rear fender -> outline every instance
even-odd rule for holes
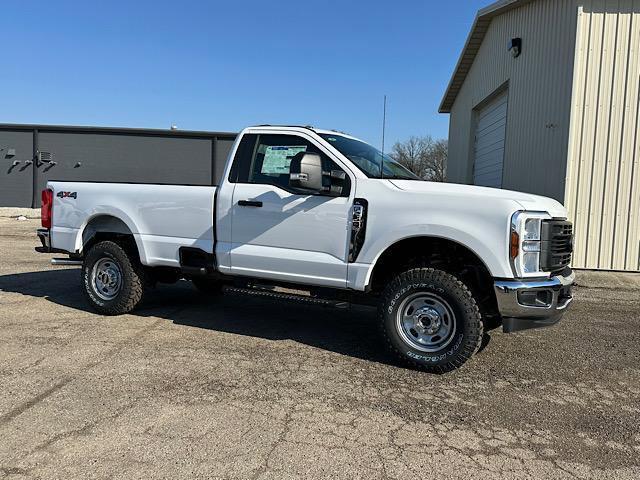
[[[82,254],[86,244],[99,232],[132,235],[136,244],[140,257],[140,262],[144,265],[148,264],[147,257],[144,245],[140,237],[138,229],[135,223],[125,212],[116,208],[111,207],[107,208],[98,208],[94,209],[79,230],[75,241],[76,251]]]

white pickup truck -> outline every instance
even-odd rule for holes
[[[571,288],[575,277],[569,266],[572,250],[572,230],[565,207],[551,199],[523,193],[480,187],[426,182],[366,143],[342,133],[305,127],[260,126],[245,129],[237,138],[218,186],[194,186],[50,181],[42,197],[41,252],[62,252],[70,256],[53,262],[82,265],[82,284],[92,308],[105,315],[125,314],[141,303],[145,290],[158,282],[172,283],[184,277],[205,293],[226,289],[261,292],[279,286],[308,291],[309,300],[373,303],[379,307],[379,322],[388,347],[407,365],[435,373],[457,369],[479,349],[485,329],[501,324],[507,333],[556,323],[572,301]]]

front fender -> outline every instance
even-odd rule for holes
[[[358,259],[358,263],[367,265],[365,275],[359,275],[360,279],[358,283],[363,282],[362,288],[369,284],[374,269],[380,257],[391,247],[397,243],[408,239],[421,237],[436,238],[452,241],[465,247],[476,255],[484,264],[492,276],[496,278],[510,278],[513,274],[507,257],[506,249],[496,243],[491,244],[469,233],[457,228],[444,225],[422,224],[415,224],[391,230],[375,237],[369,244],[365,244]]]

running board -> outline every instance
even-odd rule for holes
[[[245,288],[229,286],[225,286],[223,289],[224,293],[262,297],[273,299],[277,299],[292,302],[344,309],[349,308],[349,302],[337,300],[330,300],[304,295],[280,292],[276,292],[269,290],[249,288]]]

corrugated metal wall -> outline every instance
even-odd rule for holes
[[[576,246],[573,265],[580,268],[618,270],[640,270],[640,0],[580,1],[575,63],[572,121],[569,145],[566,202],[576,229]]]
[[[172,131],[86,127],[75,127],[0,125],[0,206],[36,207],[40,206],[40,192],[49,180],[211,185],[219,182],[229,152],[235,139],[234,133]],[[47,155],[48,163],[38,160],[36,151]]]
[[[448,181],[472,183],[473,134],[477,105],[508,82],[509,99],[503,180],[503,187],[553,197],[563,202],[570,115],[577,8],[574,0],[538,0],[502,14],[493,19],[474,62],[457,97],[451,113],[450,124]],[[514,59],[507,49],[508,40],[517,37],[523,38],[522,56]]]
[[[464,183],[472,183],[474,123],[478,104],[507,83],[509,90],[509,103],[503,187],[554,197],[567,205],[576,230],[576,244],[573,265],[578,268],[613,270],[640,271],[640,0],[538,0],[498,16],[492,20],[474,63],[452,108],[450,129],[449,180]],[[523,54],[517,59],[512,59],[506,50],[506,42],[513,37],[523,37]]]
[[[32,162],[34,155],[33,140],[34,136],[31,130],[18,130],[4,131],[0,129],[0,206],[31,206],[33,194],[34,183]]]

